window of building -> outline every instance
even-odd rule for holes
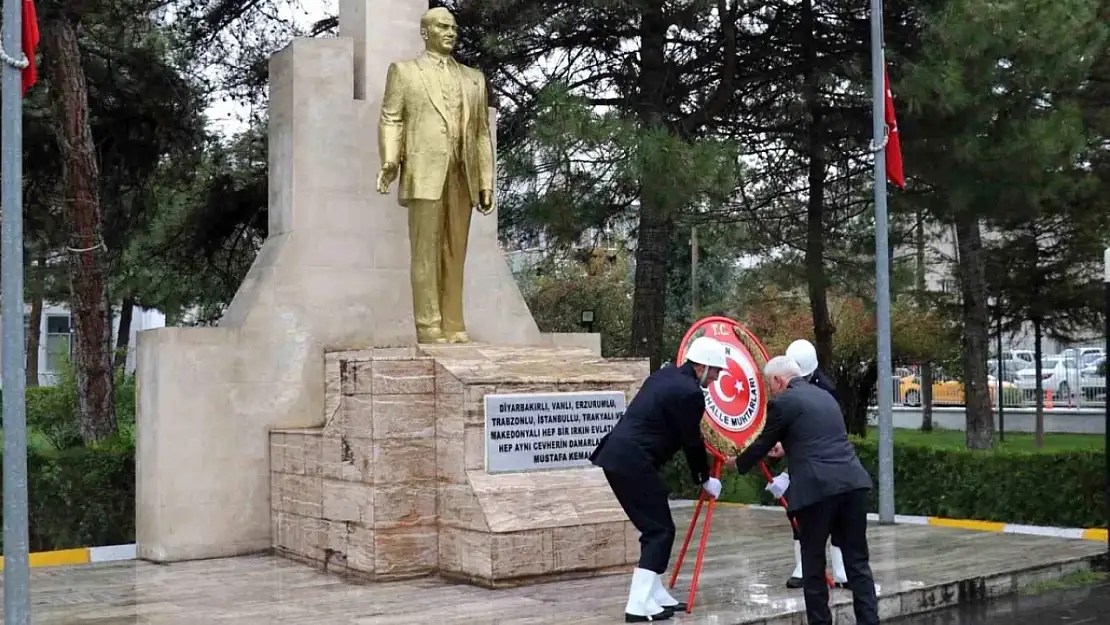
[[[44,371],[50,373],[56,373],[62,370],[63,363],[71,357],[71,321],[69,316],[55,315],[47,315],[46,358]]]

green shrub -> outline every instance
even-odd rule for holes
[[[130,543],[134,541],[135,468],[134,463],[135,378],[118,372],[115,383],[118,435],[111,441],[92,447],[84,447],[78,426],[76,384],[72,369],[66,367],[57,386],[26,388],[26,416],[28,428],[28,480],[30,549],[36,551]]]
[[[77,397],[76,382],[72,369],[68,365],[60,373],[60,380],[58,385],[27,388],[25,402],[29,449],[44,451],[63,449],[83,445],[77,419]],[[117,423],[121,437],[133,439],[136,414],[136,385],[135,376],[118,371],[114,382]],[[2,392],[0,392],[0,406],[2,406]]]
[[[722,492],[720,501],[751,504],[764,502],[771,503],[770,496],[763,490],[766,482],[762,475],[754,472],[743,477],[726,469],[722,478]],[[679,453],[663,468],[662,473],[671,491],[672,497],[682,499],[696,499],[699,495],[701,487],[693,483],[684,454]]]
[[[980,452],[915,444],[895,443],[895,509],[898,514],[943,517],[1065,527],[1107,527],[1105,454],[1102,450],[1074,450],[1047,452],[1002,451]],[[772,503],[768,494],[763,490],[764,480],[758,469],[742,477],[725,469],[722,500],[744,503]],[[696,499],[699,487],[692,485],[684,458],[679,454],[663,471],[675,497]],[[877,484],[872,491],[872,512],[877,510],[878,451],[876,440],[853,440],[861,460]]]
[[[134,543],[135,484],[134,443],[129,440],[121,438],[95,447],[78,447],[48,452],[31,451],[28,455],[28,488],[30,548],[32,552],[79,547]]]
[[[26,389],[26,418],[30,437],[32,432],[38,434],[48,442],[51,449],[63,449],[83,445],[76,416],[77,410],[76,389],[65,385],[52,387],[38,387]]]
[[[994,521],[1047,526],[1072,527],[1105,527],[1107,522],[1105,453],[1101,450],[1076,450],[1045,452],[1005,451],[981,452],[907,444],[895,444],[895,510],[900,514]],[[877,441],[854,441],[861,460],[875,478],[878,474]],[[872,493],[873,511],[877,497],[876,488]]]

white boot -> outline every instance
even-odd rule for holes
[[[658,575],[652,571],[646,569],[636,568],[634,571],[625,612],[625,621],[630,623],[637,622],[649,622],[669,619],[673,613],[659,605],[653,596],[654,585],[660,582]]]
[[[833,581],[836,585],[842,585],[847,584],[847,577],[841,549],[835,546],[830,546],[830,551]]]
[[[801,547],[800,542],[795,540],[793,544],[794,545],[795,567],[790,577],[787,582],[787,587],[793,589],[802,588],[803,586],[802,570]]]
[[[662,580],[662,576],[656,576],[652,597],[662,608],[673,610],[675,612],[685,612],[687,608],[686,603],[680,602],[671,596]]]

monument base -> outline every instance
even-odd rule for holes
[[[485,472],[486,449],[484,399],[487,394],[619,391],[630,401],[647,373],[646,362],[603,360],[587,349],[499,347],[466,345],[379,349],[328,353],[325,357],[326,423],[322,428],[271,431],[272,539],[275,552],[335,572],[380,581],[434,574],[487,587],[501,587],[623,571],[639,557],[638,536],[612,494],[600,469],[591,468],[492,474]]]

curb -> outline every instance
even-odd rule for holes
[[[1037,526],[996,522],[907,515],[895,515],[895,524],[922,525],[987,532],[1031,535],[1066,539],[1098,541],[1106,542],[1108,538],[1108,530],[1104,528],[1064,528]],[[756,510],[782,512],[782,507],[728,502],[717,502],[721,506],[746,508]],[[693,507],[696,502],[692,500],[672,500],[672,508]],[[868,513],[868,520],[877,523],[879,519],[876,513]]]
[[[33,553],[29,555],[29,568],[36,568],[58,566],[67,566],[110,562],[127,561],[136,559],[137,550],[135,544],[123,545],[77,548]],[[0,555],[0,570],[4,569],[4,559]]]

